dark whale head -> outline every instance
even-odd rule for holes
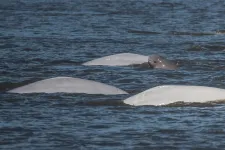
[[[163,69],[174,70],[178,68],[177,64],[172,61],[167,59],[164,57],[157,54],[152,54],[154,55],[150,55],[148,58],[148,63],[151,68],[158,68]]]

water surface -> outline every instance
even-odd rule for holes
[[[221,0],[208,1],[200,0],[189,0],[183,1],[179,0],[163,1],[146,0],[136,1],[131,0],[125,1],[109,0],[105,1],[97,0],[76,0],[72,1],[50,0],[1,0],[0,5],[0,85],[0,95],[1,99],[0,110],[0,149],[17,149],[44,149],[144,149],[222,149],[225,145],[225,104],[213,104],[155,107],[151,106],[137,107],[125,105],[120,101],[130,96],[157,85],[170,84],[199,85],[225,88],[224,66],[225,62],[225,21],[225,2]],[[103,95],[71,94],[11,94],[4,92],[10,89],[36,81],[58,76],[65,76],[76,77],[93,80],[109,84],[128,91],[130,95],[107,96]],[[142,69],[131,67],[106,67],[97,66],[89,67],[80,65],[82,63],[105,55],[128,52],[146,55],[157,53],[180,63],[181,67],[176,71]]]

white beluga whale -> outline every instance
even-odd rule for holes
[[[54,77],[56,78],[52,78],[39,81],[20,87],[7,91],[10,93],[60,93],[77,93],[96,94],[113,95],[122,94],[128,94],[127,92],[113,86],[98,82],[90,80],[82,79],[78,78],[66,77]]]
[[[120,54],[116,54],[103,57],[99,58],[83,63],[82,65],[89,66],[101,65],[104,66],[124,66],[142,64],[146,63],[150,66],[149,67],[153,68],[170,69],[170,70],[177,69],[178,66],[173,61],[169,60],[162,56],[155,54],[148,56],[136,54],[130,53],[118,53]]]
[[[123,100],[124,103],[127,104],[135,106],[151,105],[158,106],[162,105],[166,105],[177,102],[193,103],[197,102],[198,103],[203,103],[213,101],[221,100],[225,100],[225,89],[215,88],[213,87],[199,86],[179,85],[165,85],[161,86],[158,86],[147,90]]]
[[[120,54],[116,54],[103,57],[92,60],[82,64],[88,66],[98,65],[115,66],[125,66],[135,64],[139,64],[146,63],[148,59],[148,56],[141,55],[137,54],[129,53],[118,53]]]

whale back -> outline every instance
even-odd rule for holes
[[[128,93],[118,88],[102,83],[89,80],[82,79],[69,77],[55,77],[57,78],[52,78],[39,81],[20,87],[14,89],[7,92],[14,93],[56,93],[60,92],[65,93],[78,93],[97,94],[111,95],[122,94],[128,94]]]
[[[165,105],[181,101],[182,102],[207,102],[217,100],[225,100],[225,90],[223,89],[211,87],[200,86],[196,86],[176,85],[164,85],[162,86],[158,86],[147,90],[124,100],[124,103],[131,105],[137,106],[146,105],[156,105],[154,106],[161,105]]]
[[[98,65],[115,66],[125,66],[129,65],[138,64],[147,63],[148,59],[148,56],[141,55],[137,54],[129,53],[121,53],[119,54],[118,54],[107,56],[92,60],[82,64],[83,65],[90,66],[94,65]]]

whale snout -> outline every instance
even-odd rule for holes
[[[151,55],[150,55],[148,59],[148,64],[150,68],[158,68],[163,69],[174,70],[178,68],[178,65],[172,61],[165,58],[159,55],[155,54]]]

